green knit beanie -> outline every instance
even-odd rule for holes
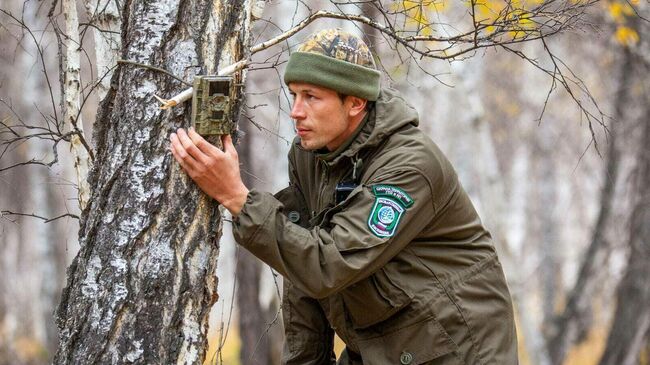
[[[367,45],[359,38],[340,29],[328,29],[313,34],[290,56],[284,75],[284,82],[288,85],[292,82],[303,82],[321,86],[334,90],[342,94],[356,96],[371,101],[376,101],[379,94],[381,73],[377,70],[371,53]]]

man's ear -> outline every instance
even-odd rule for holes
[[[349,109],[348,113],[350,117],[355,117],[364,112],[368,101],[365,99],[360,98],[355,96],[348,95],[345,102],[349,105],[350,109]]]

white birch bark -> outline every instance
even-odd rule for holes
[[[95,90],[99,101],[103,100],[108,90],[115,66],[119,57],[121,46],[121,42],[120,33],[121,23],[117,6],[118,2],[114,0],[86,0],[85,6],[89,21],[93,25],[92,30],[95,49],[95,65],[97,72],[97,85]]]
[[[177,108],[169,112],[162,112],[153,98],[154,93],[173,94],[185,88],[177,80],[135,63],[162,68],[190,82],[195,74],[210,74],[223,62],[240,59],[249,34],[250,1],[185,1],[175,0],[151,1],[131,0],[124,3],[122,14],[122,57],[131,64],[119,64],[98,115],[94,130],[96,162],[89,178],[92,194],[88,207],[81,215],[80,240],[81,249],[68,271],[68,283],[57,312],[61,338],[54,364],[84,363],[201,364],[206,354],[208,314],[217,297],[215,272],[221,232],[221,216],[216,202],[200,191],[173,159],[168,149],[170,132],[189,125],[189,109]],[[241,103],[243,90],[239,87],[231,97]],[[236,75],[234,82],[241,85],[243,75]],[[236,105],[230,117],[235,118],[239,109]]]
[[[87,147],[83,142],[88,140],[84,137],[83,125],[80,110],[80,100],[81,92],[80,71],[81,65],[80,60],[81,48],[79,36],[79,24],[75,0],[62,0],[62,4],[65,21],[65,64],[61,66],[64,68],[63,97],[64,101],[64,120],[71,130],[78,132],[71,137],[71,149],[74,159],[74,164],[77,176],[79,206],[82,211],[87,204],[90,196],[90,189],[87,179],[92,162]]]

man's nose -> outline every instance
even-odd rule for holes
[[[306,116],[304,111],[303,104],[299,97],[296,97],[293,103],[291,111],[290,116],[293,119],[304,119]]]

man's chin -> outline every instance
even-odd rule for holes
[[[303,149],[311,151],[319,149],[321,147],[316,146],[308,141],[306,141],[303,139],[301,139],[300,144]]]

